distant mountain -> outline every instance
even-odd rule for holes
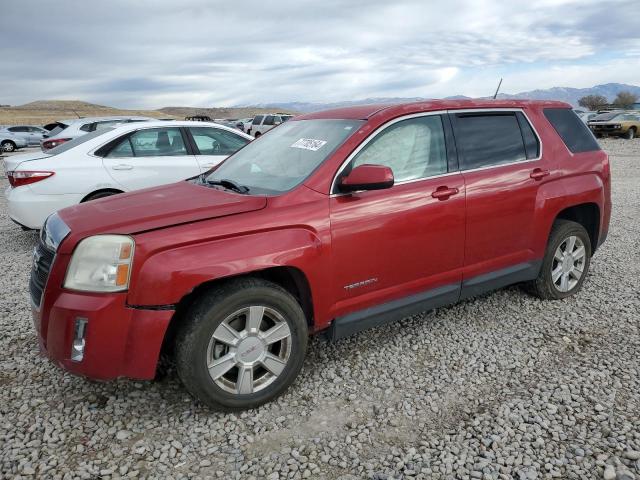
[[[620,91],[628,91],[636,95],[640,98],[640,86],[616,83],[609,83],[607,84],[599,85],[589,88],[554,87],[546,90],[536,90],[514,94],[499,94],[497,98],[514,99],[518,98],[522,99],[543,100],[558,100],[567,102],[577,107],[579,98],[589,95],[603,95],[611,103]]]
[[[604,95],[611,103],[620,91],[629,91],[635,94],[640,98],[640,86],[616,83],[610,83],[587,88],[554,87],[549,89],[528,91],[514,94],[499,94],[497,98],[504,99],[561,100],[578,107],[578,99],[587,95]],[[426,100],[429,98],[419,97],[383,97],[381,98],[369,98],[358,100],[328,103],[294,102],[277,102],[246,106],[241,108],[253,108],[268,109],[279,111],[313,112],[328,109],[368,104],[386,104],[401,103]],[[463,95],[449,96],[445,99],[466,99],[471,98]]]

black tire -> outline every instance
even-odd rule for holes
[[[629,128],[629,130],[625,133],[624,138],[630,140],[634,138],[636,133],[635,129],[632,127],[633,128]]]
[[[306,351],[308,336],[307,322],[301,307],[294,297],[278,285],[261,279],[244,278],[227,282],[212,288],[196,299],[184,316],[176,337],[175,359],[177,372],[185,387],[192,395],[205,404],[217,410],[230,411],[254,408],[277,397],[294,381],[302,366]],[[224,389],[214,381],[207,367],[209,359],[209,344],[216,329],[227,319],[239,310],[254,305],[265,306],[278,312],[285,319],[290,331],[290,353],[284,369],[265,387],[255,392],[246,394],[232,393]]]
[[[2,142],[1,147],[2,145],[2,150],[6,152],[11,152],[16,151],[17,147],[15,143],[9,140]]]
[[[112,191],[100,191],[89,195],[83,199],[81,203],[82,203],[99,199],[107,197],[120,193],[122,192]]]
[[[255,133],[254,138],[257,138],[261,136],[261,133],[260,132],[256,132],[256,135]]]
[[[552,227],[545,254],[539,274],[537,278],[529,283],[525,284],[525,288],[532,294],[542,299],[551,300],[563,299],[578,292],[582,286],[588,274],[592,250],[590,238],[587,232],[583,226],[575,222],[567,220],[557,220]],[[561,291],[552,278],[552,273],[554,266],[558,264],[554,257],[557,250],[571,236],[577,237],[582,243],[585,249],[584,256],[584,262],[582,266],[582,273],[576,284],[567,291]]]

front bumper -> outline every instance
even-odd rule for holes
[[[40,229],[48,216],[53,213],[63,208],[80,203],[82,196],[81,194],[69,194],[51,195],[39,194],[33,191],[28,184],[14,188],[10,187],[5,190],[5,195],[8,205],[8,215],[15,222],[29,229]]]
[[[150,310],[138,308],[131,308],[126,305],[126,293],[108,294],[91,294],[60,290],[57,298],[51,303],[50,299],[46,299],[43,311],[32,306],[34,324],[39,335],[40,349],[53,363],[74,374],[100,380],[107,380],[123,377],[139,379],[150,379],[154,377],[163,339],[174,310]],[[81,361],[75,361],[71,359],[73,339],[76,334],[75,325],[78,319],[86,319],[86,328],[84,334],[84,355]]]

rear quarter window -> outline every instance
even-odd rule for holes
[[[545,108],[544,115],[554,128],[569,150],[573,153],[579,153],[600,150],[600,147],[589,129],[571,109],[559,108]]]

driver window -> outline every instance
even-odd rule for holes
[[[380,133],[361,150],[352,161],[351,168],[365,164],[382,165],[390,167],[394,174],[395,182],[399,182],[429,177],[447,172],[447,160],[444,129],[440,115],[431,115],[404,120],[391,125]]]
[[[249,140],[228,131],[209,127],[190,127],[189,130],[196,144],[201,155],[231,155],[248,143]]]

